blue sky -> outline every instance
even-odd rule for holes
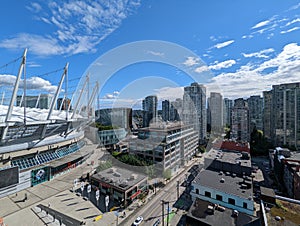
[[[139,0],[117,1],[77,1],[30,1],[4,0],[1,7],[0,62],[1,66],[20,56],[24,48],[28,48],[26,75],[28,79],[28,93],[53,92],[59,81],[65,63],[70,62],[68,77],[69,83],[68,95],[75,91],[81,77],[93,69],[93,65],[102,65],[101,56],[121,45],[144,40],[155,40],[173,43],[189,50],[194,54],[183,54],[176,64],[170,65],[160,62],[159,58],[169,59],[170,54],[159,49],[152,49],[144,46],[146,52],[156,57],[155,62],[137,62],[123,68],[110,75],[110,79],[104,83],[100,80],[102,68],[94,76],[101,84],[101,107],[109,106],[117,99],[121,105],[139,106],[142,98],[149,94],[157,94],[160,99],[172,99],[182,96],[182,88],[193,81],[190,74],[210,73],[205,83],[208,97],[210,91],[217,91],[230,98],[245,97],[252,95],[261,95],[263,90],[268,90],[275,84],[300,81],[300,1],[248,0],[212,0],[208,1],[190,0],[181,0],[147,1]],[[17,74],[18,63],[0,67],[0,95],[5,91],[5,98],[9,97],[10,86],[14,80],[13,75]],[[110,64],[114,64],[118,59],[112,58]],[[125,53],[117,58],[128,57]],[[57,70],[57,72],[48,74],[46,73]]]

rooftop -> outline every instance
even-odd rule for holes
[[[148,177],[145,176],[145,175],[130,171],[130,170],[112,167],[112,168],[107,169],[100,172],[91,177],[101,182],[117,187],[122,190],[126,190]]]
[[[217,149],[224,150],[237,151],[242,152],[246,152],[250,153],[250,146],[248,142],[238,142],[230,140],[224,140],[222,141],[220,140],[215,143],[214,144],[214,148]]]
[[[244,199],[253,199],[252,182],[252,178],[248,176],[244,176],[242,177],[235,175],[237,174],[232,174],[228,172],[223,172],[221,171],[219,172],[211,170],[202,170],[195,178],[192,183],[211,188],[225,193],[234,195],[240,197]]]
[[[275,194],[274,190],[266,187],[260,186],[261,194],[261,195],[268,196],[274,198],[275,198]]]
[[[219,161],[234,164],[239,164],[240,166],[251,167],[251,161],[250,157],[247,153],[243,153],[231,151],[226,151],[211,149],[206,156],[206,159],[216,160]]]
[[[209,214],[207,210],[210,203],[206,201],[196,198],[196,199],[190,209],[187,216],[196,220],[202,222],[207,225],[222,226],[226,225],[227,226],[233,225],[236,226],[241,226],[251,223],[249,222],[260,221],[257,217],[245,214],[240,212],[237,217],[233,217],[232,213],[234,213],[232,209],[227,208],[226,207],[224,211],[216,210],[213,213]],[[201,224],[196,224],[199,225]]]

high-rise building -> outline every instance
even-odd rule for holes
[[[288,146],[294,146],[298,148],[300,147],[300,82],[294,83],[276,85],[272,86],[270,102],[271,100],[271,108],[267,108],[265,111],[265,115],[264,119],[266,123],[270,123],[271,126],[270,131],[271,131],[270,135],[272,143],[277,146],[287,145]],[[268,119],[268,113],[269,109],[271,117]],[[266,102],[269,100],[265,100],[265,104]],[[266,125],[264,129],[267,129]]]
[[[16,104],[19,106],[24,107],[24,102],[26,105],[26,107],[44,109],[49,109],[51,104],[51,101],[53,97],[53,95],[49,94],[41,94],[37,96],[26,96],[26,98],[25,98],[22,96],[17,96]]]
[[[170,104],[169,100],[166,100],[162,101],[162,117],[163,121],[169,121],[170,119]]]
[[[233,100],[226,98],[224,98],[224,105],[223,109],[224,117],[224,125],[226,125],[230,126],[231,124],[231,119],[233,104]]]
[[[104,126],[112,126],[118,128],[123,128],[128,131],[132,129],[133,125],[132,120],[132,109],[130,108],[123,108],[119,107],[121,108],[116,108],[100,109],[95,112],[96,116],[96,122],[97,122]]]
[[[264,109],[263,114],[263,131],[264,137],[271,141],[272,122],[271,118],[272,108],[272,92],[270,91],[264,91],[263,94]]]
[[[231,134],[231,138],[236,140],[241,141],[249,142],[250,140],[249,119],[249,110],[246,102],[243,98],[239,98],[235,100],[234,101],[234,106],[232,110],[232,115]]]
[[[202,85],[197,83],[192,83],[190,86],[184,87],[183,106],[183,112],[182,114],[183,118],[183,122],[187,125],[193,125],[195,130],[199,132],[199,141],[200,143],[204,143],[206,138],[207,124],[206,100],[206,90],[205,86]]]
[[[211,132],[222,132],[223,130],[223,99],[221,94],[220,93],[212,92],[211,91],[210,96],[208,99],[208,110],[210,117]]]
[[[252,132],[255,127],[258,130],[263,130],[263,99],[261,96],[257,95],[254,96],[250,96],[247,100],[249,111],[250,133],[251,132]]]
[[[178,98],[176,100],[171,102],[170,109],[170,121],[181,121],[181,117],[182,113],[183,103],[182,99]]]
[[[155,121],[157,117],[157,100],[158,102],[157,96],[153,95],[152,96],[148,96],[144,99],[142,103],[143,111],[143,127],[149,127],[150,123]]]
[[[70,105],[71,103],[71,101],[68,97],[67,99],[63,98],[58,98],[57,101],[57,109],[60,110],[72,110]]]

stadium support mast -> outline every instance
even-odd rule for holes
[[[86,79],[83,86],[81,90],[77,101],[73,110],[73,113],[71,118],[74,119],[75,115],[81,99],[83,93],[86,85],[89,81],[89,74],[87,74]]]
[[[20,65],[18,73],[15,84],[13,90],[12,96],[10,102],[10,103],[7,114],[6,115],[5,121],[6,125],[3,131],[1,139],[1,141],[2,143],[5,137],[9,126],[8,123],[10,121],[13,109],[14,104],[16,99],[17,93],[19,86],[19,85],[21,78],[22,73],[26,63],[27,48],[25,48],[23,55],[21,64]],[[25,115],[24,117],[26,117]]]
[[[50,108],[48,113],[47,120],[49,120],[50,119],[55,106],[58,98],[59,93],[60,93],[63,82],[68,70],[68,67],[69,63],[67,63],[64,69],[64,71],[61,78],[59,85],[57,88],[56,92],[52,100]]]
[[[51,116],[53,111],[58,98],[59,93],[60,93],[63,82],[68,70],[69,63],[67,63],[64,69],[64,71],[61,77],[60,83],[59,84],[56,90],[54,97],[52,99],[50,107],[47,118],[47,120],[50,120]],[[46,129],[47,124],[46,123],[43,127],[42,133],[41,135],[41,139],[45,137]]]
[[[99,90],[99,85],[97,80],[96,84],[93,89],[92,94],[89,100],[88,105],[88,109],[90,109],[93,102],[95,98],[95,97]]]

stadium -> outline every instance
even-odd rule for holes
[[[67,90],[62,89],[63,84],[67,82],[68,64],[63,68],[61,78],[54,94],[40,94],[33,96],[29,96],[26,92],[26,80],[25,71],[27,50],[25,49],[24,54],[19,58],[21,62],[13,86],[7,89],[10,91],[8,100],[5,102],[3,96],[0,105],[0,197],[3,197],[51,179],[79,165],[87,159],[91,154],[90,152],[84,152],[80,149],[85,145],[84,136],[84,131],[87,125],[94,120],[93,109],[94,98],[98,90],[98,83],[93,89],[93,93],[90,95],[86,87],[88,83],[88,75],[86,78],[83,87],[80,87],[80,92],[74,93],[70,99],[66,94]],[[4,85],[0,83],[0,87]]]

